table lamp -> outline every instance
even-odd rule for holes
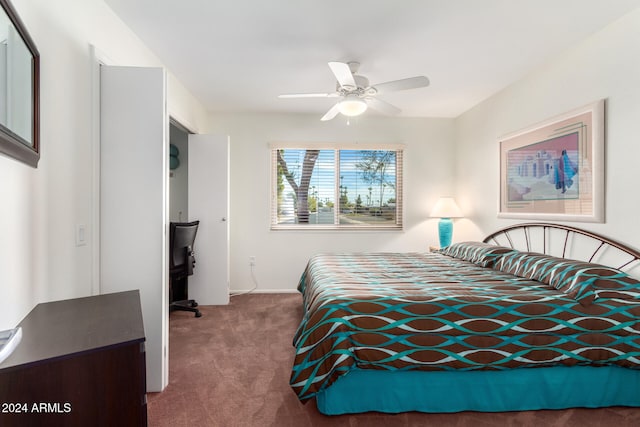
[[[430,216],[441,218],[438,225],[439,235],[439,243],[441,248],[445,248],[451,244],[453,225],[451,218],[458,218],[463,216],[453,197],[441,197],[437,202],[432,211]]]

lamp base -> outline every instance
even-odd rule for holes
[[[439,243],[441,248],[447,247],[451,244],[453,228],[453,221],[449,218],[441,218],[438,224],[439,238]]]

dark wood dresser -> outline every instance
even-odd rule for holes
[[[22,339],[15,350],[0,366],[0,426],[147,426],[146,392],[145,339],[139,294],[138,290],[38,304],[18,326],[22,327]]]

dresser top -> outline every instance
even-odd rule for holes
[[[21,367],[112,347],[144,341],[145,337],[141,310],[139,290],[135,290],[38,304],[22,321],[18,326],[22,327],[22,339],[14,351],[0,366],[0,370]]]

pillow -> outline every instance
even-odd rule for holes
[[[458,242],[438,251],[441,253],[456,258],[472,262],[482,267],[493,267],[498,258],[504,254],[514,252],[513,249],[481,242]]]
[[[632,278],[625,273],[617,269],[597,264],[561,258],[540,254],[519,252],[501,257],[493,267],[498,270],[545,283],[563,292],[585,306],[591,304],[597,297],[618,298],[626,299],[640,297],[640,282]]]

